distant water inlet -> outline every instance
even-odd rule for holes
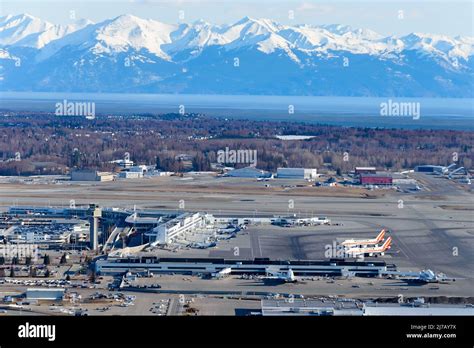
[[[417,128],[474,130],[474,98],[401,98],[341,97],[286,96],[230,95],[147,94],[110,94],[2,92],[0,96],[0,106],[3,111],[26,112],[45,112],[56,113],[57,109],[65,115],[73,114],[92,118],[93,115],[109,114],[132,115],[147,113],[155,114],[166,113],[179,113],[184,108],[187,113],[201,113],[215,117],[257,120],[307,122],[345,126],[393,128]]]

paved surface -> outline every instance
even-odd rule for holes
[[[101,205],[144,208],[161,209],[176,209],[179,199],[184,199],[186,210],[203,210],[217,214],[264,215],[268,216],[292,213],[304,215],[312,214],[329,217],[338,226],[323,226],[303,228],[282,228],[274,226],[251,226],[248,230],[240,232],[236,238],[219,242],[217,248],[201,250],[184,250],[177,253],[157,251],[157,255],[168,256],[190,256],[240,258],[268,257],[279,259],[322,259],[327,246],[341,239],[373,237],[383,228],[388,228],[394,240],[392,248],[383,259],[390,263],[395,263],[399,269],[415,271],[428,268],[463,280],[434,292],[447,294],[473,295],[474,283],[474,220],[474,201],[472,187],[456,183],[443,178],[422,174],[413,174],[423,187],[422,191],[410,194],[397,193],[392,190],[360,191],[332,189],[334,194],[330,195],[328,189],[291,187],[298,185],[308,185],[304,182],[290,184],[277,180],[268,182],[275,188],[265,189],[265,183],[252,180],[202,178],[183,180],[176,178],[166,178],[162,181],[150,181],[142,180],[132,183],[117,182],[113,183],[61,185],[1,185],[0,206],[13,204],[45,204],[45,195],[49,196],[50,204],[68,204],[70,199],[76,199],[76,204],[95,202]],[[319,283],[318,287],[308,290],[319,293],[337,293],[339,288],[348,293],[360,291],[351,287],[341,288],[333,284],[323,285]],[[432,295],[433,291],[426,287],[417,287],[415,293]],[[178,290],[188,285],[177,282],[172,288]],[[366,293],[374,293],[374,287],[367,286]],[[288,209],[289,200],[294,201],[294,209]],[[161,188],[157,191],[152,191],[156,184]],[[239,289],[245,286],[234,284]],[[256,289],[263,286],[256,284]]]

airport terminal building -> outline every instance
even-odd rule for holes
[[[212,258],[160,258],[152,256],[133,256],[122,258],[106,258],[97,260],[95,264],[97,274],[112,275],[123,274],[127,272],[179,273],[186,274],[208,274],[217,273],[229,268],[229,274],[266,274],[270,268],[277,272],[287,272],[291,269],[294,274],[299,276],[308,275],[359,276],[378,276],[388,271],[396,271],[395,265],[389,265],[382,261],[350,261],[341,259],[327,260],[271,260],[267,258],[257,258],[253,260],[232,260]]]
[[[152,246],[160,244],[167,244],[171,243],[176,239],[198,228],[205,228],[213,224],[215,219],[212,215],[203,213],[195,212],[197,213],[185,213],[178,216],[177,217],[159,225],[150,232],[145,234],[150,238],[150,242]]]

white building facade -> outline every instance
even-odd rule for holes
[[[214,224],[215,218],[210,214],[208,214],[196,212],[197,213],[186,213],[182,214],[177,217],[158,226],[153,229],[152,232],[147,234],[150,238],[150,244],[153,246],[160,244],[171,244],[175,239],[179,238],[192,231],[199,228],[204,228]]]
[[[278,178],[287,179],[315,179],[317,176],[317,171],[316,169],[308,168],[278,168],[277,171],[277,176]]]

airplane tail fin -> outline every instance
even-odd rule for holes
[[[385,229],[382,229],[380,233],[377,235],[376,239],[377,243],[383,240],[385,235],[386,231]]]
[[[389,237],[384,243],[382,246],[382,250],[384,251],[389,249],[391,245],[392,241],[392,237]]]

